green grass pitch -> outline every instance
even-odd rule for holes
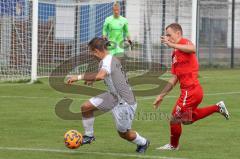
[[[137,97],[138,103],[138,107],[135,119],[133,123],[133,128],[152,142],[147,152],[143,155],[139,155],[135,153],[135,145],[121,139],[117,133],[110,113],[99,116],[95,119],[95,131],[96,141],[90,145],[87,145],[75,150],[70,150],[64,147],[63,136],[66,131],[70,129],[76,129],[83,133],[82,125],[80,120],[63,120],[56,116],[55,111],[55,104],[65,96],[75,99],[70,109],[74,112],[79,112],[79,108],[82,102],[90,97],[84,96],[60,93],[50,88],[47,79],[42,79],[42,84],[6,83],[0,83],[0,159],[51,159],[55,158],[62,159],[83,159],[87,158],[92,159],[119,158],[141,158],[180,159],[184,158],[189,159],[239,159],[240,141],[240,129],[239,125],[240,117],[240,69],[227,70],[206,70],[200,71],[200,81],[203,87],[205,95],[200,107],[214,104],[220,100],[224,100],[231,114],[230,120],[226,121],[224,117],[218,114],[213,115],[188,126],[183,126],[183,131],[180,143],[180,150],[176,151],[166,152],[155,150],[155,148],[169,142],[169,121],[164,117],[170,113],[179,93],[178,85],[163,102],[160,109],[157,113],[161,112],[164,115],[156,119],[151,120],[145,115],[154,112],[152,104],[156,96],[145,98],[141,97]],[[98,84],[103,88],[102,82]]]

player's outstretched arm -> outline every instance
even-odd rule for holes
[[[73,75],[68,77],[67,83],[70,84],[71,84],[79,80],[83,80],[86,81],[86,84],[90,83],[92,80],[92,82],[102,80],[107,76],[107,71],[103,69],[102,68],[99,72],[95,73],[88,73],[77,75]]]
[[[174,47],[173,48],[180,50],[186,53],[195,53],[196,51],[196,49],[194,45],[188,44],[185,45],[181,44],[174,44]]]
[[[86,73],[78,75],[76,75],[68,76],[68,78],[67,83],[70,84],[71,84],[79,80],[83,80],[88,82],[86,84],[92,81],[95,81],[96,77],[98,73],[92,72],[94,73]]]
[[[161,41],[162,43],[167,45],[169,47],[180,50],[186,53],[195,53],[196,51],[196,49],[194,45],[190,42],[187,44],[177,44],[170,42],[167,36],[161,36]]]
[[[156,99],[153,104],[154,105],[154,109],[157,109],[160,105],[163,100],[163,99],[173,88],[176,84],[178,80],[176,75],[173,75],[173,77],[169,79],[169,80],[167,84],[162,91],[156,98]]]

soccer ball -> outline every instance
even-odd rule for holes
[[[64,136],[64,140],[65,146],[71,149],[75,149],[77,148],[81,145],[83,138],[81,133],[80,133],[76,130],[70,130],[66,132]]]

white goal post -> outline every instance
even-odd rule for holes
[[[37,79],[37,66],[38,44],[38,0],[33,0],[32,5],[34,9],[32,9],[32,18],[33,16],[32,21],[32,53],[31,70],[31,83],[34,83]]]

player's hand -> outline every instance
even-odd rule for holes
[[[70,84],[70,86],[73,82],[78,81],[78,76],[68,76],[67,83],[68,84]]]
[[[164,97],[162,95],[158,95],[155,100],[153,104],[154,105],[154,109],[158,109],[158,108],[163,100]]]
[[[174,43],[170,42],[168,37],[166,36],[161,36],[161,42],[169,47],[174,48]]]
[[[128,43],[131,45],[133,45],[133,42],[130,40],[128,40]]]
[[[131,48],[132,50],[133,48],[133,43],[129,38],[128,42]]]

